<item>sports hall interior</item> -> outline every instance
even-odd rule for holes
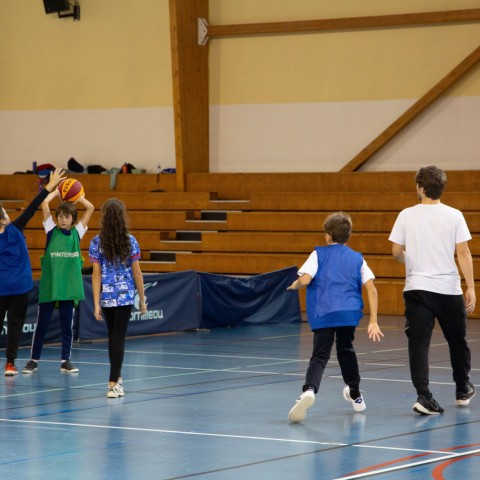
[[[322,405],[303,426],[289,425],[285,415],[299,390],[312,345],[308,325],[248,326],[196,334],[181,332],[127,340],[127,393],[125,400],[108,403],[97,383],[107,374],[106,342],[78,346],[76,362],[82,365],[78,378],[22,377],[0,384],[0,420],[8,433],[0,434],[0,472],[22,478],[63,478],[66,464],[95,478],[125,478],[137,472],[162,478],[374,478],[477,478],[480,410],[474,401],[469,409],[428,423],[412,420],[408,363],[403,327],[404,266],[393,259],[388,235],[400,210],[417,203],[414,176],[418,167],[435,164],[447,171],[448,183],[441,201],[462,211],[470,230],[477,299],[480,295],[480,137],[477,132],[480,119],[480,9],[474,0],[445,1],[423,0],[391,1],[265,0],[155,0],[103,2],[80,0],[80,20],[46,15],[41,0],[1,3],[0,9],[0,200],[13,220],[38,191],[38,177],[30,172],[33,162],[65,167],[71,156],[84,166],[102,165],[106,174],[68,173],[83,184],[87,197],[96,208],[81,247],[87,260],[89,241],[98,233],[101,204],[110,197],[120,198],[127,204],[131,229],[142,249],[141,268],[144,275],[189,270],[244,277],[302,265],[315,245],[323,245],[323,221],[330,212],[345,211],[352,216],[353,233],[348,245],[362,254],[375,274],[381,321],[385,327],[384,349],[367,341],[362,327],[357,335],[361,374],[366,377],[366,401],[383,419],[342,412],[335,422],[340,375],[333,356]],[[25,230],[34,279],[38,279],[46,239],[39,211]],[[436,333],[432,356],[439,391],[451,389],[448,354],[440,332]],[[473,359],[472,380],[478,385],[480,327],[478,307],[468,320]],[[180,375],[198,368],[212,376],[198,384]],[[129,162],[143,173],[108,173]],[[400,405],[388,429],[392,394]],[[137,455],[120,459],[119,451],[134,449]],[[376,440],[380,450],[357,447]],[[58,440],[62,435],[72,443],[69,450]],[[305,292],[300,292],[300,306],[305,311]],[[21,451],[25,441],[36,453]],[[20,358],[28,358],[28,349],[21,349]],[[428,455],[425,464],[415,456]]]

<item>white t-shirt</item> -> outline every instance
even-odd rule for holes
[[[298,272],[298,275],[301,276],[306,273],[310,275],[312,278],[316,275],[318,268],[318,258],[316,250],[314,250]],[[364,259],[361,269],[362,284],[365,284],[368,280],[376,278],[375,277],[372,271],[368,266]]]
[[[450,295],[461,295],[462,291],[460,283],[460,278],[455,261],[455,252],[456,244],[464,242],[472,238],[462,213],[458,210],[443,204],[419,204],[401,211],[395,223],[389,238],[391,242],[405,246],[406,281],[404,291],[415,290],[421,290]]]
[[[52,230],[57,226],[51,214],[47,219],[43,221],[43,225],[46,233],[50,232]],[[88,229],[88,227],[84,227],[82,222],[80,220],[75,226],[76,229],[79,235],[79,238],[82,239]]]

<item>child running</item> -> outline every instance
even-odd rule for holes
[[[43,348],[44,340],[54,309],[58,305],[61,328],[61,363],[60,370],[64,373],[76,373],[80,370],[73,365],[70,359],[73,336],[73,324],[75,308],[79,301],[85,299],[82,272],[83,260],[79,242],[88,229],[88,223],[94,210],[93,205],[82,195],[76,202],[86,207],[81,219],[77,224],[77,209],[75,204],[66,202],[59,205],[55,212],[57,223],[53,220],[49,205],[53,199],[60,196],[60,192],[56,189],[42,202],[43,223],[47,236],[46,250],[42,260],[42,274],[39,287],[39,305],[36,329],[33,338],[30,359],[22,370],[24,374],[36,373]]]
[[[110,364],[110,370],[107,394],[107,398],[116,398],[124,396],[123,382],[121,372],[124,356],[126,335],[132,309],[135,302],[135,288],[139,298],[139,309],[142,314],[147,311],[143,278],[139,263],[141,252],[137,241],[133,235],[129,234],[127,222],[125,203],[113,198],[106,201],[101,208],[101,217],[100,234],[94,237],[90,243],[89,254],[90,261],[93,265],[92,282],[95,318],[99,321],[103,320],[102,313],[105,319],[108,331],[108,348]]]
[[[309,325],[314,333],[312,354],[306,374],[306,378],[302,393],[290,411],[288,417],[290,421],[295,423],[304,421],[308,409],[314,405],[322,377],[330,356],[334,340],[336,344],[337,357],[346,386],[343,390],[343,398],[350,403],[356,412],[365,411],[366,405],[364,399],[360,392],[360,377],[358,363],[353,344],[355,329],[363,315],[362,284],[365,286],[370,308],[370,319],[368,327],[369,338],[378,342],[383,335],[377,323],[377,292],[373,282],[375,277],[360,253],[354,251],[345,245],[351,236],[352,226],[351,217],[342,212],[337,212],[327,217],[324,223],[326,246],[316,248],[298,272],[299,278],[290,285],[287,290],[295,290],[307,286],[307,314]]]

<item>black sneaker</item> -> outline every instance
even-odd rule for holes
[[[79,371],[79,369],[72,364],[69,360],[68,360],[61,363],[61,372],[66,373],[78,373]]]
[[[432,396],[431,400],[427,400],[423,395],[418,395],[417,400],[413,407],[414,411],[422,415],[437,415],[443,413],[445,409],[443,409]]]
[[[33,360],[29,360],[26,364],[22,370],[22,373],[25,374],[30,374],[36,372],[38,368],[38,366],[37,362]]]
[[[465,406],[469,405],[471,399],[475,396],[476,392],[474,385],[470,382],[468,382],[467,387],[467,391],[465,392],[456,392],[456,400],[455,404],[458,406]]]

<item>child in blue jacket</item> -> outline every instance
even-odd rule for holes
[[[309,324],[314,334],[313,351],[307,371],[303,392],[289,412],[289,420],[295,423],[305,420],[307,410],[313,406],[325,368],[329,359],[334,341],[336,342],[337,357],[346,386],[343,390],[343,398],[351,403],[354,410],[358,412],[365,410],[366,406],[359,389],[360,379],[358,363],[353,344],[355,330],[363,314],[362,285],[364,285],[367,293],[370,309],[370,319],[368,327],[368,336],[374,341],[380,341],[382,334],[377,322],[377,292],[373,282],[375,277],[360,253],[354,251],[345,245],[351,236],[352,226],[351,217],[342,212],[337,212],[327,217],[324,224],[327,247],[316,247],[298,273],[299,277],[287,289],[294,290],[307,286],[307,316]]]

